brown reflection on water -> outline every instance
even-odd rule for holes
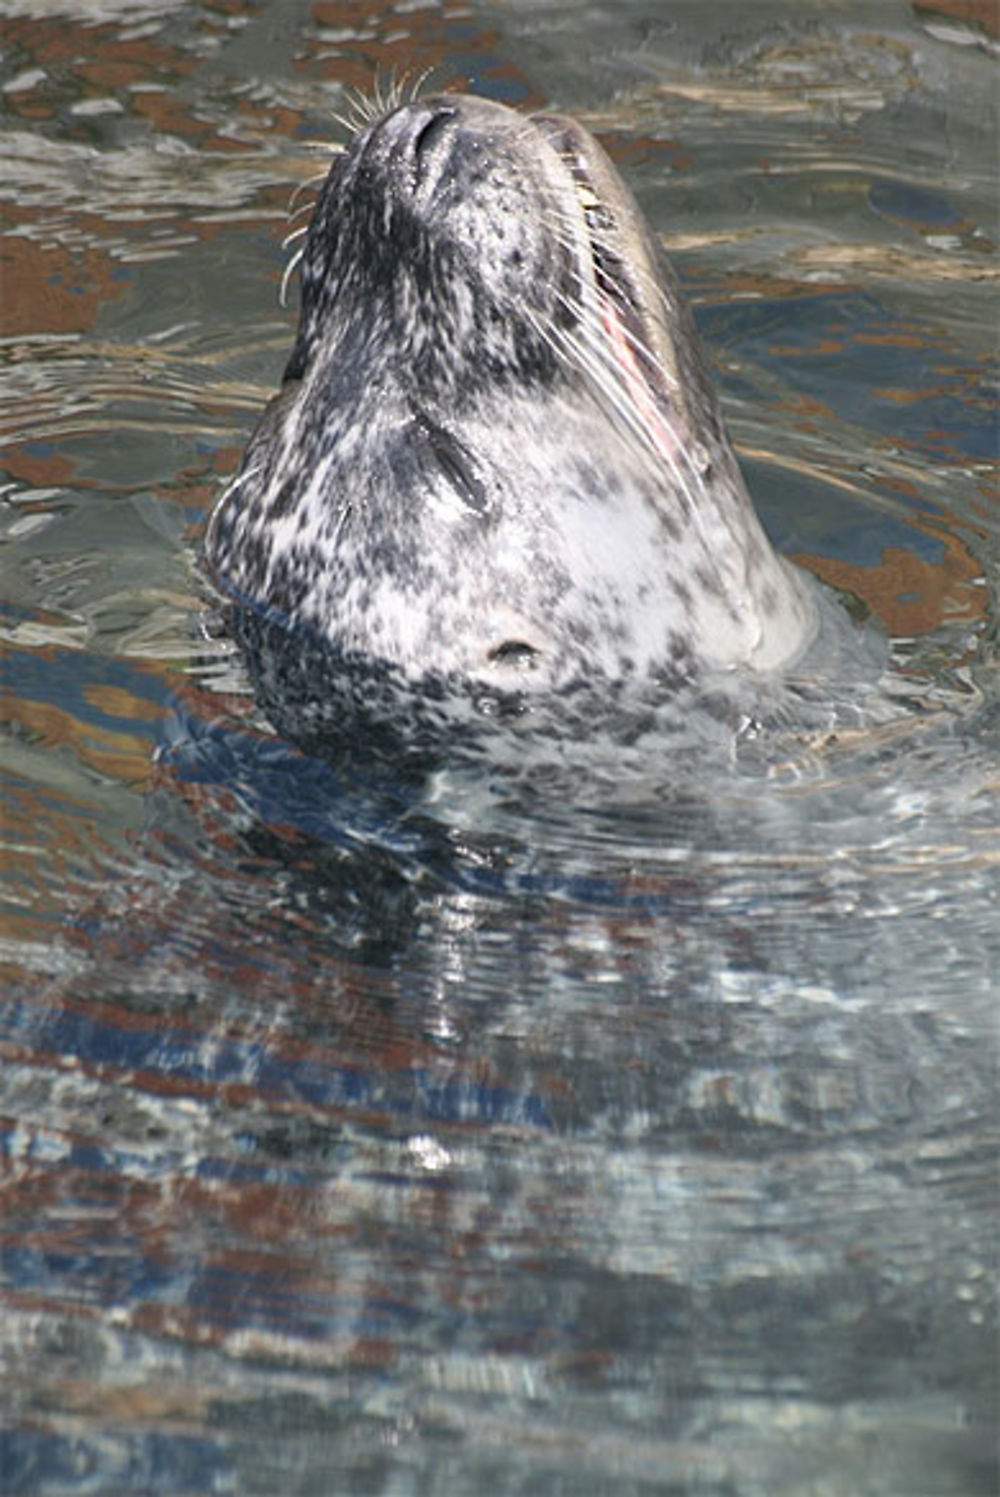
[[[398,80],[405,88],[428,74],[428,87],[461,89],[470,82],[464,70],[467,61],[475,67],[475,80],[480,90],[485,83],[499,96],[526,107],[540,107],[545,98],[520,69],[504,56],[504,39],[500,30],[481,21],[468,5],[447,3],[414,10],[404,16],[380,3],[359,4],[320,0],[312,9],[317,31],[304,38],[305,45],[295,64],[300,70],[335,77],[342,85],[368,98],[382,81]]]
[[[40,244],[35,234],[22,238],[12,233],[4,237],[0,251],[0,279],[9,293],[0,298],[0,332],[5,337],[84,332],[93,326],[101,304],[122,295],[127,282],[113,278],[114,262],[108,253],[92,248],[66,247],[52,241],[66,228],[63,222]],[[75,225],[91,239],[102,237],[105,227],[100,220],[78,217]],[[12,216],[34,224],[37,214],[14,209]]]
[[[30,488],[59,488],[76,482],[76,466],[63,452],[55,451],[41,453],[37,447],[27,443],[18,443],[5,447],[3,453],[3,467],[12,477],[21,481]],[[23,512],[27,514],[39,509],[48,510],[49,500],[36,502],[29,500],[23,504]]]
[[[150,738],[124,729],[114,729],[90,719],[81,719],[71,707],[19,697],[8,702],[8,720],[38,748],[47,750],[70,749],[78,762],[102,777],[129,786],[143,785],[148,778],[150,766]],[[164,709],[121,690],[108,688],[117,708],[112,714],[124,723],[137,720],[162,721]]]
[[[977,239],[975,249],[960,256],[956,253],[946,257],[934,251],[877,244],[828,244],[799,246],[789,253],[789,262],[806,273],[826,272],[860,277],[882,277],[913,283],[946,281],[995,283],[1000,277],[1000,271],[984,260],[984,251],[989,252],[989,246]]]
[[[912,0],[914,11],[931,19],[938,17],[948,17],[967,24],[980,27],[990,36],[1000,36],[1000,8],[995,0]]]
[[[914,525],[943,546],[945,555],[939,562],[929,563],[907,549],[886,547],[878,564],[865,567],[842,559],[813,555],[800,555],[793,558],[830,585],[848,591],[862,600],[894,637],[908,638],[933,632],[943,624],[981,621],[986,617],[988,594],[983,584],[983,567],[955,534],[927,522],[913,521]]]
[[[125,35],[117,25],[87,25],[46,17],[28,17],[23,15],[8,20],[5,25],[5,37],[8,47],[17,48],[27,60],[49,71],[54,79],[78,78],[99,83],[104,87],[128,87],[137,82],[152,82],[171,74],[181,75],[192,70],[193,63],[177,48],[147,36]],[[29,99],[18,91],[13,96],[15,106],[21,112]]]

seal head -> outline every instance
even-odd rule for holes
[[[812,602],[803,579],[774,553],[754,512],[724,431],[692,318],[633,198],[592,136],[567,117],[522,115],[480,98],[443,94],[400,106],[360,132],[334,163],[316,205],[301,261],[301,322],[282,386],[250,440],[241,468],[211,516],[204,549],[211,576],[241,606],[306,634],[345,663],[386,669],[409,686],[492,688],[530,696],[603,681],[676,682],[706,668],[773,669],[800,653],[814,629]]]

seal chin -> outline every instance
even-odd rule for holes
[[[334,163],[316,206],[301,261],[301,319],[282,388],[250,440],[240,471],[210,517],[205,549],[209,571],[242,608],[264,610],[354,663],[369,660],[419,688],[423,682],[553,693],[580,681],[670,683],[709,667],[769,669],[798,655],[811,636],[815,611],[803,580],[776,557],[753,511],[724,430],[692,320],[664,257],[627,188],[595,140],[576,122],[553,114],[522,116],[485,99],[443,94],[401,106],[361,131]]]

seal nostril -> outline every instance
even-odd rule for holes
[[[414,157],[418,161],[427,156],[443,135],[456,114],[455,109],[441,109],[434,113],[422,127],[414,138],[413,147]]]

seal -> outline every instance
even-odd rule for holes
[[[668,265],[632,196],[595,140],[571,119],[542,113],[526,116],[479,97],[442,94],[400,105],[360,130],[334,162],[317,201],[301,257],[301,319],[282,385],[249,441],[240,469],[212,513],[204,540],[207,571],[245,616],[265,618],[354,669],[383,671],[417,692],[472,688],[537,697],[585,683],[677,683],[707,669],[771,672],[800,654],[815,629],[814,605],[805,580],[774,552],[753,509],[723,426],[692,318]]]

